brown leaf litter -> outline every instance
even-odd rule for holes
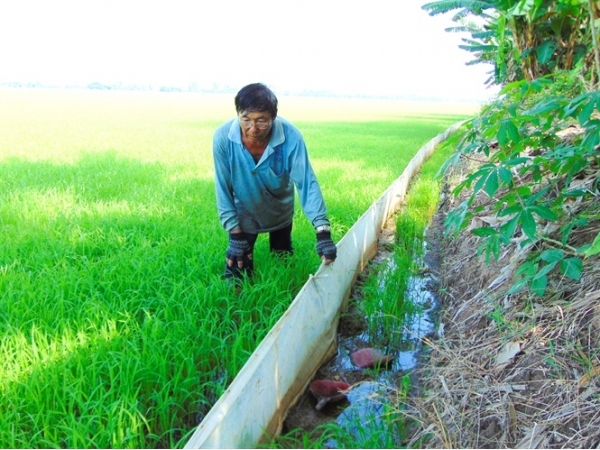
[[[499,260],[486,264],[483,256],[476,256],[479,239],[465,230],[455,239],[443,238],[443,221],[448,210],[462,201],[446,194],[428,232],[428,241],[437,241],[442,255],[439,270],[441,310],[437,337],[425,340],[430,349],[426,362],[422,361],[415,375],[419,382],[406,413],[416,424],[406,445],[431,448],[600,448],[600,263],[598,255],[585,260],[582,278],[578,282],[564,277],[556,270],[552,272],[545,295],[541,298],[527,291],[511,295],[506,294],[514,280],[514,270],[526,257],[531,246],[521,250],[517,240],[501,252]],[[597,234],[600,228],[600,221],[596,220],[587,227],[573,232],[569,244],[576,247]],[[595,201],[572,203],[569,208],[595,208],[598,214],[598,194],[596,186]],[[579,183],[596,183],[600,170],[596,165]],[[548,227],[549,237],[560,241],[558,230]],[[460,181],[460,173],[448,178],[449,185]],[[483,211],[479,220],[487,220]]]

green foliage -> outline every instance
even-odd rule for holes
[[[550,74],[533,82],[535,85],[526,97],[522,99],[525,106],[530,107],[545,100],[555,97],[563,97],[572,99],[586,93],[586,86],[581,75],[582,67],[581,63],[571,70],[557,70]]]
[[[576,67],[592,86],[599,81],[600,68],[597,68],[598,73],[590,70],[594,64],[599,65],[597,54],[598,49],[594,25],[594,14],[588,7],[589,0],[562,0],[544,1],[522,0],[442,0],[425,4],[421,7],[433,15],[456,11],[452,19],[460,25],[447,29],[449,31],[470,33],[470,38],[463,38],[464,44],[459,47],[473,54],[475,58],[470,64],[487,63],[493,64],[493,75],[487,82],[491,84],[501,84],[526,79],[531,81],[559,70],[572,70]],[[477,19],[467,21],[467,17]]]
[[[500,256],[501,248],[517,241],[520,246],[534,248],[528,260],[521,264],[516,271],[518,278],[510,290],[513,294],[528,286],[541,297],[548,287],[548,275],[555,270],[570,278],[577,280],[581,277],[585,259],[600,252],[600,237],[575,248],[569,245],[571,232],[599,218],[596,211],[568,207],[571,202],[596,204],[591,201],[598,195],[599,181],[591,180],[591,186],[580,186],[589,170],[598,170],[600,163],[598,148],[600,144],[600,92],[585,93],[572,98],[554,95],[538,95],[551,81],[545,78],[529,82],[523,81],[510,84],[503,89],[501,97],[483,110],[480,116],[468,123],[457,148],[457,154],[471,158],[473,154],[482,153],[488,160],[471,173],[455,189],[456,196],[466,189],[472,190],[469,196],[455,209],[448,214],[445,225],[447,234],[456,234],[477,217],[494,215],[470,231],[482,240],[477,252],[485,255],[487,262]],[[561,139],[559,133],[570,126],[580,126],[581,132],[572,134],[571,139]],[[560,241],[552,240],[548,235],[554,228],[562,232]]]

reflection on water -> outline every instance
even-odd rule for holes
[[[353,448],[395,448],[402,442],[402,420],[389,420],[388,415],[397,419],[399,411],[408,408],[399,402],[408,387],[399,388],[399,384],[415,382],[409,375],[418,365],[423,351],[422,338],[435,333],[435,317],[439,303],[433,291],[437,282],[425,262],[418,261],[419,273],[409,279],[403,298],[414,306],[406,316],[394,319],[387,316],[385,326],[374,324],[378,319],[370,320],[355,306],[349,309],[344,316],[345,321],[338,335],[338,351],[334,358],[319,368],[315,378],[344,381],[352,386],[345,400],[330,402],[319,411],[315,409],[317,399],[308,391],[288,414],[284,426],[286,432],[299,429],[311,432],[323,424],[334,422],[344,431],[325,444],[330,448],[340,447],[351,441]],[[377,286],[382,294],[378,301],[383,302],[384,289],[390,290],[397,281],[399,267],[395,264],[393,253],[380,251],[372,261],[384,270],[378,270]],[[356,350],[371,347],[376,349],[394,358],[386,369],[360,369],[352,363],[350,356]]]
[[[431,276],[412,276],[409,280],[405,298],[410,301],[415,305],[415,314],[407,315],[404,319],[402,334],[402,340],[409,343],[412,348],[410,351],[400,351],[397,356],[395,369],[407,371],[415,368],[417,363],[417,356],[422,347],[422,339],[435,333],[435,325],[434,314],[440,304],[434,294],[428,289],[434,281]]]
[[[419,260],[421,274],[410,277],[404,299],[414,304],[414,312],[398,319],[398,326],[404,348],[389,351],[395,357],[390,371],[381,370],[378,380],[360,383],[354,386],[347,396],[349,404],[335,421],[358,443],[367,442],[371,445],[375,442],[385,443],[398,442],[397,430],[389,429],[382,419],[387,407],[393,405],[393,393],[398,391],[392,380],[393,373],[407,373],[417,367],[419,356],[423,348],[422,339],[433,334],[435,330],[435,320],[434,315],[440,303],[430,288],[436,281],[430,274],[430,269],[423,260]],[[357,341],[367,343],[370,336],[366,332],[360,335],[340,340],[338,355],[331,363],[342,371],[356,369],[350,361],[349,354],[356,345]],[[379,286],[382,291],[390,273],[398,269],[391,254],[380,261],[388,267],[381,271]],[[337,448],[337,441],[331,440],[327,442],[327,448]]]
[[[382,419],[386,410],[386,406],[389,402],[390,394],[394,390],[378,382],[362,382],[352,388],[348,395],[349,406],[338,416],[337,421],[354,439],[368,440],[373,443],[373,430],[382,430],[386,428]],[[330,439],[325,444],[327,448],[338,448],[338,442],[334,439]],[[385,441],[389,439],[388,435],[381,440]]]

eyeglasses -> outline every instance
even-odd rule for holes
[[[256,121],[246,118],[240,118],[239,121],[240,125],[245,129],[249,129],[253,126],[259,130],[263,130],[267,129],[271,125],[272,121],[270,121],[262,119],[254,120]]]

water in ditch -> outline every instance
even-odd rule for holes
[[[386,427],[381,418],[391,409],[403,408],[398,403],[401,398],[398,394],[406,384],[408,378],[413,385],[419,381],[411,379],[411,373],[417,366],[424,349],[422,339],[435,333],[435,317],[439,304],[436,293],[437,281],[435,276],[437,259],[425,242],[424,256],[418,263],[419,267],[418,274],[410,277],[404,298],[415,305],[414,313],[398,319],[394,331],[401,334],[401,338],[391,340],[403,344],[384,348],[385,354],[393,357],[391,363],[379,369],[362,369],[353,364],[350,355],[358,349],[374,347],[370,340],[374,330],[368,330],[368,320],[360,313],[361,280],[373,265],[381,266],[378,281],[382,290],[392,272],[396,269],[392,251],[395,231],[384,230],[380,238],[378,252],[367,268],[365,274],[360,275],[351,293],[347,310],[341,315],[338,330],[338,353],[318,370],[314,378],[343,381],[351,385],[346,399],[326,404],[319,412],[316,408],[317,399],[308,391],[302,396],[297,405],[289,411],[284,423],[283,434],[299,429],[320,436],[319,425],[335,421],[354,442],[359,444],[363,440],[371,445],[379,441],[382,447],[391,443],[400,446],[402,437],[394,435],[395,431]],[[339,448],[338,442],[331,439],[325,443],[327,448]],[[372,433],[386,433],[386,436],[374,437]]]

